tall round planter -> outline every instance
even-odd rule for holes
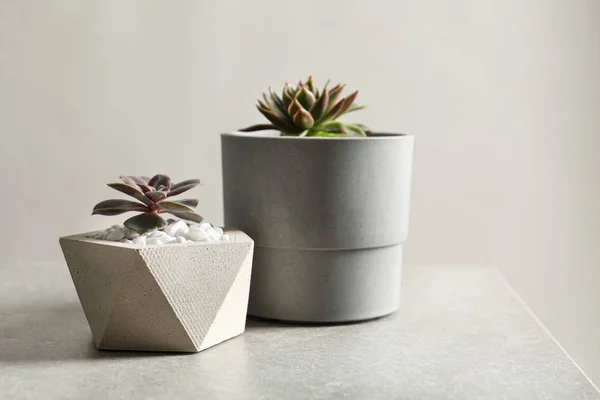
[[[342,322],[369,319],[393,313],[399,306],[401,280],[402,246],[408,234],[412,160],[414,136],[399,134],[379,134],[365,138],[305,138],[276,136],[267,134],[230,133],[221,135],[225,225],[239,227],[255,240],[255,248],[249,306],[249,315],[280,320],[311,322]]]

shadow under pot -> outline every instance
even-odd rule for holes
[[[239,227],[255,240],[255,247],[248,313],[253,316],[287,321],[329,323],[366,320],[393,313],[399,308],[402,264],[402,247],[408,232],[412,161],[414,136],[402,134],[380,134],[358,138],[303,138],[260,133],[228,133],[221,134],[225,224]]]

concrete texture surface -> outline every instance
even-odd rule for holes
[[[169,354],[99,351],[94,348],[86,321],[64,263],[32,265],[0,265],[0,397],[6,399],[288,399],[469,399],[555,399],[559,400],[600,399],[600,395],[523,307],[494,269],[467,267],[435,267],[405,268],[401,309],[391,316],[363,323],[337,326],[297,326],[250,320],[245,334],[199,354]]]
[[[94,338],[96,348],[108,350],[131,350],[197,352],[243,333],[246,319],[253,251],[253,241],[241,231],[228,230],[231,241],[213,243],[205,242],[141,247],[136,245],[92,239],[86,234],[63,237],[60,241],[71,276]]]
[[[328,323],[366,320],[387,315],[397,310],[400,303],[403,244],[398,245],[364,249],[330,251],[255,247],[248,314],[257,317],[279,320]]]
[[[254,239],[257,247],[293,249],[322,249],[335,250],[373,248],[403,243],[408,235],[413,153],[415,139],[413,135],[384,133],[364,138],[315,138],[275,136],[271,133],[247,133],[233,132],[221,134],[224,215],[225,225],[237,227]]]
[[[224,216],[226,225],[238,227],[256,241],[249,309],[251,315],[279,320],[309,322],[348,322],[383,316],[397,309],[400,295],[400,271],[402,263],[402,244],[408,237],[414,135],[383,133],[361,138],[324,138],[282,137],[275,132],[245,133],[234,132],[221,134]]]

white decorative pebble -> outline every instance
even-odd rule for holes
[[[147,245],[159,245],[163,244],[163,241],[159,238],[155,237],[151,237],[147,239],[146,242]]]
[[[210,240],[216,241],[219,240],[221,235],[217,232],[216,232],[214,228],[210,227],[205,231],[208,236]]]
[[[124,227],[122,228],[125,234],[125,237],[130,240],[132,240],[139,236],[139,234],[135,231],[126,227]]]
[[[165,244],[175,243],[177,239],[178,238],[174,237],[169,236],[169,237],[159,239]]]
[[[204,222],[199,225],[200,229],[205,230],[207,230],[212,227],[210,223]]]
[[[125,236],[124,230],[119,227],[118,229],[116,228],[112,231],[106,236],[107,240],[114,241],[118,241],[124,238]]]
[[[148,238],[165,238],[169,236],[168,234],[162,231],[157,230],[152,232],[147,235]]]
[[[187,238],[190,240],[197,242],[201,242],[208,241],[209,238],[206,232],[201,229],[190,229],[189,233],[187,234]]]
[[[136,244],[143,246],[145,246],[147,244],[146,241],[146,237],[144,236],[139,236],[133,240],[133,243]]]
[[[164,227],[164,232],[170,236],[175,237],[187,234],[189,232],[189,228],[187,224],[183,221],[178,221],[174,222],[165,228]]]
[[[226,235],[221,227],[214,226],[207,222],[197,223],[181,220],[169,219],[166,227],[161,230],[155,230],[142,235],[126,227],[118,225],[114,225],[107,229],[89,236],[91,238],[102,240],[107,240],[130,244],[134,244],[139,246],[169,244],[172,243],[207,242],[227,241],[231,239],[227,233]]]

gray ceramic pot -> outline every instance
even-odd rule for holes
[[[410,135],[380,134],[366,138],[308,138],[284,137],[265,134],[231,133],[221,135],[222,152],[225,225],[240,228],[255,240],[255,252],[249,306],[249,315],[280,320],[311,322],[342,322],[369,319],[392,313],[399,308],[402,256],[402,245],[408,234],[412,160],[414,136]]]

